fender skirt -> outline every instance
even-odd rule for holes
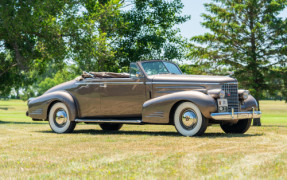
[[[61,102],[65,104],[68,107],[69,111],[69,116],[71,121],[74,121],[77,116],[77,112],[76,103],[72,95],[65,91],[56,91],[54,92],[48,93],[33,99],[32,100],[28,102],[29,111],[28,112],[29,116],[34,119],[37,120],[37,119],[48,120],[48,112],[52,105],[56,102]]]
[[[210,96],[201,92],[195,91],[180,91],[182,92],[178,92],[161,96],[147,101],[143,104],[143,112],[142,116],[143,122],[165,124],[170,122],[170,113],[174,106],[176,106],[181,102],[188,101],[193,103],[197,105],[204,117],[208,118],[212,118],[209,115],[217,110],[217,108],[216,101]]]

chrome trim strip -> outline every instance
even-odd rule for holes
[[[102,83],[111,84],[143,84],[143,82],[104,82]]]
[[[110,119],[75,119],[75,122],[86,122],[101,123],[123,123],[138,124],[142,123],[142,120],[126,120]]]
[[[183,85],[190,84],[194,85],[192,84],[199,85],[205,85],[207,84],[218,85],[221,83],[207,83],[193,82],[146,82],[146,84],[150,84],[163,85],[174,85],[172,84],[176,85],[180,84]]]
[[[215,120],[232,120],[247,119],[260,118],[262,113],[260,112],[262,111],[252,111],[248,112],[229,112],[215,113],[211,113],[211,117]]]
[[[155,115],[151,115],[153,114],[146,116],[144,117],[150,118],[151,117],[155,117],[162,118],[164,116]]]
[[[84,82],[74,83],[77,84],[103,84],[118,85],[126,85],[135,84],[133,85],[140,84],[144,84],[144,82],[108,82],[104,81],[106,82]]]
[[[77,82],[74,84],[103,84],[103,82]]]
[[[203,86],[158,86],[154,88],[158,89],[205,89],[205,87]]]
[[[163,114],[165,112],[161,111],[156,111],[158,112],[154,112],[154,114]]]
[[[160,91],[156,91],[156,93],[163,93],[167,94],[172,93],[185,91],[185,90],[181,89],[183,90],[174,90]],[[204,89],[186,89],[186,91],[188,90],[198,91],[201,92],[205,92]]]
[[[156,112],[154,112],[144,117],[163,117],[164,116],[164,112],[160,111]]]
[[[35,110],[28,114],[33,115],[39,115],[43,113],[43,109],[37,109]]]

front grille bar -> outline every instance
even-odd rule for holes
[[[228,102],[228,112],[235,111],[233,112],[238,112],[240,111],[239,104],[238,90],[238,86],[237,83],[226,83],[222,85],[222,90],[226,91],[225,92],[226,98]]]

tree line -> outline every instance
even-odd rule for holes
[[[180,14],[183,6],[180,0],[167,1],[163,0],[84,0],[49,0],[37,1],[29,0],[25,1],[13,0],[4,0],[0,2],[0,58],[1,62],[0,67],[0,96],[8,95],[12,89],[18,91],[23,89],[27,92],[36,93],[39,83],[46,78],[53,78],[58,71],[66,70],[73,74],[80,74],[82,70],[89,71],[115,71],[113,72],[125,71],[130,62],[146,59],[152,59],[179,60],[184,58],[184,50],[185,42],[184,38],[180,36],[179,31],[175,26],[188,20],[191,17]]]
[[[0,96],[8,96],[12,91],[21,92],[24,99],[32,96],[39,95],[52,86],[76,77],[84,70],[89,71],[105,71],[122,72],[127,71],[130,62],[152,59],[160,59],[172,61],[183,61],[193,65],[181,65],[184,72],[194,74],[225,74],[229,71],[234,71],[241,88],[249,89],[257,100],[267,97],[280,97],[286,100],[287,72],[286,64],[287,58],[287,22],[286,17],[279,17],[280,13],[286,8],[287,0],[213,0],[209,3],[205,3],[206,13],[202,14],[203,19],[202,26],[209,30],[207,33],[187,39],[181,36],[178,25],[187,21],[193,17],[182,15],[183,3],[179,0],[44,0],[40,1],[28,0],[0,0]]]

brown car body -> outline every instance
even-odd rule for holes
[[[57,102],[62,102],[70,109],[69,116],[71,121],[82,122],[94,122],[99,123],[103,122],[120,123],[128,123],[173,124],[173,114],[177,106],[182,102],[192,102],[198,107],[205,118],[209,119],[209,123],[215,123],[223,121],[236,121],[246,118],[257,118],[261,116],[261,112],[257,111],[258,105],[255,99],[250,94],[246,100],[240,98],[244,90],[237,90],[237,79],[227,76],[186,75],[182,74],[168,74],[148,75],[141,64],[147,61],[141,61],[136,64],[140,71],[134,76],[127,76],[119,78],[103,77],[92,78],[92,77],[79,78],[59,85],[52,88],[42,95],[36,98],[31,98],[28,102],[29,109],[27,113],[33,120],[48,120],[49,109]],[[218,94],[223,88],[226,93],[237,93],[233,95],[237,98],[236,106],[229,108],[227,112],[219,112],[217,99],[219,98]],[[231,98],[228,102],[233,103]]]

